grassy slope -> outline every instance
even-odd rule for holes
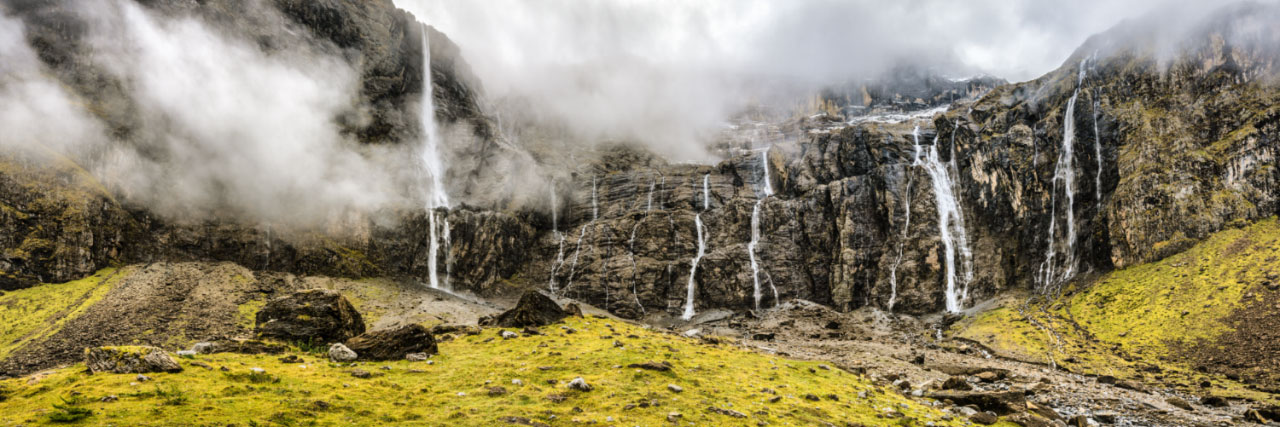
[[[1183,252],[1156,262],[1134,266],[1104,275],[1086,289],[1069,288],[1062,299],[1051,304],[1035,303],[1024,306],[1023,299],[1007,298],[1002,306],[957,323],[951,331],[956,336],[981,342],[1006,355],[1045,362],[1053,361],[1076,371],[1141,380],[1156,379],[1186,388],[1207,378],[1178,356],[1180,350],[1201,340],[1210,341],[1230,329],[1223,319],[1265,291],[1262,283],[1280,273],[1280,224],[1273,217],[1241,229],[1225,230]],[[1215,378],[1213,389],[1200,392],[1273,400],[1272,396],[1246,389],[1238,383]]]
[[[94,275],[78,280],[60,284],[48,284],[21,290],[6,292],[0,299],[0,360],[21,346],[48,336],[55,332],[67,321],[77,316],[89,307],[104,297],[120,279],[128,274],[113,268],[99,270]]]
[[[660,425],[671,411],[683,414],[682,421],[706,425],[742,425],[764,421],[776,425],[819,425],[822,421],[864,423],[870,425],[921,425],[928,420],[942,426],[941,413],[871,385],[867,379],[835,369],[822,369],[819,363],[795,361],[657,332],[619,322],[591,318],[569,320],[565,325],[578,331],[567,335],[557,324],[544,329],[551,334],[500,340],[497,329],[443,343],[433,363],[401,361],[360,365],[376,376],[365,380],[349,376],[350,367],[323,362],[312,354],[303,354],[305,365],[280,363],[275,357],[222,354],[182,360],[186,371],[178,374],[154,374],[154,381],[137,384],[133,375],[85,374],[81,365],[53,371],[34,382],[26,378],[1,381],[10,398],[0,404],[0,424],[44,423],[65,398],[94,412],[82,423],[126,425],[228,425],[327,425],[400,423],[422,425],[494,425],[504,416],[518,416],[559,425],[593,421],[610,425]],[[669,360],[675,368],[667,373],[625,368],[628,363]],[[569,391],[564,384],[579,375],[596,388],[589,392]],[[876,418],[876,413],[894,407],[915,420]],[[710,406],[732,409],[750,416],[745,420],[710,412]],[[258,383],[247,375],[252,367],[265,368],[272,380]],[[510,393],[491,398],[487,391],[489,386],[504,386]],[[775,389],[782,400],[770,404],[764,388]],[[684,387],[682,394],[668,391],[668,383]],[[653,400],[660,406],[624,408]],[[101,397],[118,395],[118,402],[102,403]],[[211,370],[192,365],[197,361],[213,365]],[[549,395],[565,395],[563,402],[548,400]],[[804,394],[823,396],[819,401],[805,400]]]

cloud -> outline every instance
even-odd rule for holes
[[[19,107],[4,110],[0,123],[21,122],[18,134],[6,130],[6,136],[26,146],[43,146],[74,156],[103,181],[130,200],[176,220],[227,217],[304,227],[321,225],[352,212],[371,212],[405,202],[403,187],[417,166],[405,163],[411,143],[397,146],[364,146],[343,135],[336,119],[356,107],[359,73],[339,56],[326,54],[308,46],[284,46],[266,54],[257,43],[220,30],[193,16],[161,17],[129,1],[81,1],[72,6],[89,20],[83,42],[91,48],[93,64],[125,87],[136,112],[136,127],[125,141],[108,138],[102,127],[42,73],[21,36],[21,26],[7,17],[0,26],[0,51],[5,55],[3,80],[19,82],[0,86],[0,102]],[[253,13],[275,13],[265,9]]]
[[[988,73],[1016,81],[1034,78],[1059,66],[1088,37],[1148,11],[1229,1],[1190,2],[1186,0],[1085,0],[1067,3],[1035,0],[905,0],[901,1],[755,0],[622,0],[610,1],[538,0],[450,1],[394,0],[396,4],[450,35],[494,98],[524,98],[543,115],[561,118],[587,137],[637,139],[676,160],[707,160],[703,138],[746,101],[761,96],[762,82],[784,83],[804,88],[874,77],[900,64],[925,65],[955,76]]]

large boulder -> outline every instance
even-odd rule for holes
[[[85,362],[87,367],[91,372],[126,373],[178,372],[183,370],[176,360],[163,350],[159,348],[147,346],[111,346],[106,347],[85,348]]]
[[[324,289],[312,289],[298,292],[270,301],[257,314],[255,332],[261,336],[291,342],[331,343],[344,341],[365,332],[365,325],[361,316],[353,306],[338,292]]]
[[[347,341],[346,346],[357,354],[360,359],[371,360],[397,360],[404,359],[408,353],[416,353],[437,354],[437,345],[435,339],[428,329],[418,324],[411,324],[397,329],[373,331],[358,336]]]
[[[558,322],[568,316],[568,313],[549,297],[537,291],[529,291],[524,294],[514,308],[500,314],[495,320],[496,325],[504,327],[514,327],[543,326]]]

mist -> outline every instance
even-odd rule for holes
[[[102,123],[88,113],[85,100],[74,99],[44,70],[23,38],[22,22],[0,17],[0,71],[0,102],[14,107],[0,110],[0,124],[4,125],[4,146],[50,150],[83,164],[98,179],[128,200],[176,220],[224,217],[303,227],[322,225],[354,212],[370,212],[406,203],[403,179],[412,166],[400,163],[411,146],[365,146],[342,134],[336,119],[351,110],[357,98],[359,72],[340,57],[303,44],[265,53],[256,43],[216,29],[196,17],[161,17],[128,1],[86,2],[73,3],[76,12],[89,17],[85,43],[92,47],[94,64],[123,84],[136,111],[137,126],[126,139],[109,138]],[[250,2],[268,16],[275,11]]]
[[[956,2],[942,0],[874,1],[612,1],[534,0],[465,1],[393,0],[400,6],[451,36],[495,100],[518,99],[544,116],[560,119],[584,139],[636,140],[675,161],[713,161],[704,141],[744,104],[777,94],[776,85],[803,91],[880,75],[899,65],[926,67],[953,78],[986,73],[1014,81],[1030,80],[1061,65],[1087,38],[1124,20],[1160,10],[1179,9],[1204,10],[1230,1],[1139,0],[1121,2],[1090,0],[1067,4],[1027,0],[988,0]]]

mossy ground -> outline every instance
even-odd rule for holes
[[[1202,393],[1275,401],[1277,397],[1247,388],[1239,383],[1206,375],[1183,356],[1189,348],[1209,342],[1231,329],[1225,319],[1267,291],[1264,284],[1280,276],[1280,223],[1274,217],[1243,228],[1222,231],[1185,251],[1153,263],[1139,265],[1105,274],[1086,287],[1087,281],[1071,284],[1059,301],[1025,303],[1023,298],[1008,297],[1000,307],[957,323],[951,331],[955,336],[981,342],[1006,355],[1060,365],[1075,371],[1166,384]],[[1214,386],[1205,390],[1197,385],[1208,378]]]
[[[119,270],[111,268],[98,271],[94,275],[78,280],[60,284],[48,284],[5,293],[0,299],[0,328],[0,359],[4,358],[21,346],[48,336],[55,332],[68,320],[74,318],[104,297],[124,274],[118,275]]]
[[[709,344],[612,320],[571,318],[566,323],[545,327],[546,334],[503,340],[496,329],[442,343],[432,363],[403,361],[364,363],[357,367],[332,364],[314,354],[302,353],[303,365],[278,362],[278,356],[221,354],[179,360],[187,370],[176,374],[153,374],[154,381],[138,383],[133,375],[85,374],[82,364],[1,383],[11,397],[0,404],[0,424],[41,424],[57,411],[53,405],[71,401],[94,412],[80,423],[99,425],[495,425],[505,416],[523,417],[553,425],[662,425],[670,412],[682,413],[681,424],[716,425],[753,425],[762,420],[772,425],[820,425],[824,422],[875,425],[947,425],[940,412],[873,385],[866,378],[813,362],[790,360],[740,349],[730,344]],[[626,364],[666,360],[674,366],[670,373],[627,368]],[[581,375],[595,390],[583,392],[569,390],[565,384]],[[711,407],[731,409],[747,415],[746,420],[710,411]],[[905,413],[905,418],[880,418],[876,415],[890,408]],[[372,378],[360,379],[349,374],[356,367],[374,373]],[[505,387],[507,393],[491,397],[489,387]],[[668,390],[668,383],[684,387],[680,394]],[[253,366],[265,369],[267,375],[251,375]],[[102,403],[102,397],[117,395],[118,401]],[[781,400],[769,403],[775,395],[762,390],[774,389]],[[815,401],[803,397],[810,394],[820,397]],[[570,335],[562,326],[577,330]]]

